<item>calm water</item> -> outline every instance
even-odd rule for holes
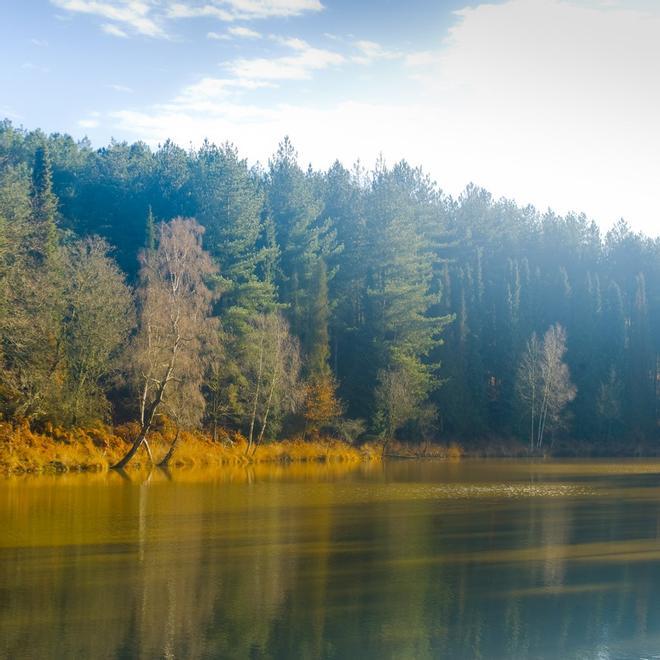
[[[326,466],[231,470],[216,476],[190,473],[134,475],[130,481],[116,474],[0,480],[0,658],[361,658],[660,658],[660,463],[464,461],[459,463],[400,461],[347,471]]]

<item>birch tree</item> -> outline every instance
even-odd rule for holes
[[[541,378],[542,346],[535,332],[527,343],[518,368],[516,385],[517,395],[525,414],[529,416],[529,432],[530,450],[534,449],[536,442],[537,417],[540,406],[540,391],[542,387]]]
[[[377,416],[383,437],[382,453],[384,455],[390,442],[394,438],[397,431],[407,422],[415,417],[419,411],[419,402],[420,398],[418,381],[412,375],[412,369],[406,369],[405,363],[389,369],[380,371],[378,375],[378,382],[375,394],[377,409]]]
[[[577,390],[572,382],[568,366],[565,362],[566,346],[566,333],[562,325],[556,324],[548,329],[541,345],[535,334],[529,341],[520,363],[517,376],[517,390],[519,399],[526,409],[530,419],[530,449],[538,449],[542,447],[546,433],[558,430],[564,423],[566,406],[576,398]]]
[[[298,341],[290,334],[288,324],[280,313],[260,314],[253,321],[250,336],[251,349],[246,365],[246,396],[249,407],[248,444],[245,453],[254,454],[266,435],[267,429],[276,426],[285,412],[295,412],[301,400],[300,375],[301,361]]]
[[[157,415],[165,414],[174,421],[177,429],[175,437],[167,453],[159,464],[167,465],[177,445],[181,428],[194,426],[201,418],[204,408],[204,399],[201,391],[204,372],[203,352],[206,340],[215,330],[210,315],[214,295],[207,282],[217,271],[210,257],[202,248],[203,228],[194,221],[179,218],[158,226],[158,245],[156,249],[144,251],[141,256],[140,288],[138,292],[140,307],[139,329],[131,353],[133,368],[139,388],[139,414],[140,430],[128,452],[113,468],[123,468],[143,444],[152,463],[153,458],[147,437]]]

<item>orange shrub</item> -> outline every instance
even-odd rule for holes
[[[0,472],[9,473],[58,471],[104,471],[119,460],[139,431],[139,425],[131,423],[112,428],[104,425],[88,428],[65,429],[49,427],[42,433],[33,432],[27,423],[16,426],[0,422]],[[240,433],[226,431],[221,434],[222,439],[215,441],[209,436],[200,432],[182,431],[176,450],[170,462],[171,467],[203,467],[238,466],[259,463],[319,462],[328,463],[338,462],[355,463],[380,459],[378,447],[370,445],[360,449],[335,439],[319,439],[306,443],[300,438],[261,445],[253,456],[246,456],[247,440]],[[174,425],[168,420],[162,420],[148,438],[156,464],[165,455],[176,433]],[[148,465],[147,453],[141,449],[129,466],[139,468]]]

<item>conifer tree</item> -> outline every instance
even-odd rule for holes
[[[306,431],[316,436],[321,430],[337,421],[342,414],[342,408],[337,398],[336,392],[337,386],[329,364],[330,357],[328,326],[330,315],[328,295],[327,274],[324,260],[320,258],[317,263],[311,294],[313,298],[311,303],[308,334],[309,350],[306,364],[308,376],[305,401],[305,411]]]
[[[145,246],[144,246],[146,250],[154,250],[156,247],[156,233],[155,220],[152,209],[152,205],[149,205],[148,210],[145,228]]]
[[[35,152],[32,174],[32,229],[30,239],[31,249],[36,259],[42,260],[52,257],[57,248],[57,229],[56,225],[57,207],[57,199],[52,190],[52,168],[47,146],[39,146]]]
[[[426,236],[422,232],[416,216],[418,191],[416,187],[419,183],[404,163],[389,171],[382,163],[375,173],[369,197],[367,223],[368,246],[367,313],[366,320],[370,329],[372,349],[366,360],[372,379],[374,394],[378,380],[383,381],[383,373],[405,371],[404,381],[414,383],[410,390],[416,394],[416,406],[422,405],[436,383],[434,366],[427,361],[450,317],[431,317],[428,312],[434,301],[430,289],[432,278],[431,254]],[[374,401],[372,409],[373,416],[381,406]]]
[[[280,256],[277,280],[281,301],[288,306],[288,313],[293,333],[300,338],[304,356],[309,353],[310,345],[307,321],[311,304],[310,287],[319,259],[333,253],[336,248],[336,235],[327,219],[321,219],[321,201],[315,189],[313,178],[305,175],[297,162],[297,154],[289,139],[285,138],[270,162],[267,183],[267,212],[274,224]]]

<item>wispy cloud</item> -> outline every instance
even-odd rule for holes
[[[271,18],[281,18],[297,16],[309,12],[318,12],[324,8],[320,0],[144,0],[49,0],[53,5],[72,14],[85,14],[99,18],[105,21],[101,26],[103,30],[116,36],[135,34],[155,38],[165,38],[169,36],[167,26],[170,22],[182,19],[210,18],[225,22],[242,21]],[[244,32],[233,36],[256,36],[247,34],[248,28],[237,28]]]
[[[46,47],[49,45],[47,40],[38,39],[36,38],[32,38],[31,40],[30,38],[30,43],[38,47]]]
[[[105,86],[119,93],[133,93],[134,90],[130,87],[124,85],[118,84],[109,84]]]
[[[120,38],[128,38],[128,34],[122,29],[116,25],[107,23],[101,25],[101,29],[106,33],[112,36]]]
[[[229,34],[235,37],[241,38],[256,39],[261,38],[262,35],[258,32],[252,29],[246,27],[240,26],[231,27],[227,30]]]
[[[145,0],[50,0],[53,5],[70,12],[86,14],[95,16],[118,23],[139,34],[151,37],[165,37],[166,33],[152,15],[153,4]],[[103,29],[107,31],[104,23]]]
[[[198,113],[217,114],[225,110],[224,106],[230,99],[243,92],[271,86],[272,84],[264,81],[206,77],[193,84],[184,87],[178,95],[170,102],[159,106],[160,110],[178,113],[184,111]]]
[[[283,45],[293,50],[295,54],[287,56],[270,58],[240,58],[227,63],[226,67],[235,78],[243,80],[260,80],[265,81],[288,80],[307,80],[311,78],[313,72],[343,64],[347,59],[338,52],[313,47],[303,40],[295,38],[279,39]]]
[[[237,17],[251,19],[257,18],[280,17],[286,17],[297,16],[307,12],[313,12],[320,11],[324,8],[320,0],[225,0],[227,5],[231,7],[232,11]]]
[[[50,72],[50,68],[40,65],[34,63],[30,61],[22,62],[21,68],[27,71],[34,71],[45,74]]]
[[[207,39],[216,40],[228,40],[232,38],[226,33],[220,33],[213,31],[207,33],[207,36],[206,34]]]
[[[367,40],[359,40],[353,43],[360,54],[351,57],[352,61],[359,64],[367,65],[379,60],[391,60],[401,58],[402,54],[396,51],[391,51],[384,48],[379,43]]]
[[[165,16],[170,19],[175,19],[198,18],[205,17],[214,18],[223,21],[233,21],[235,18],[231,12],[219,6],[212,4],[204,4],[198,5],[187,3],[173,2],[166,7]]]
[[[95,128],[99,126],[99,120],[94,118],[88,118],[86,119],[82,119],[78,121],[78,125],[83,128]]]

